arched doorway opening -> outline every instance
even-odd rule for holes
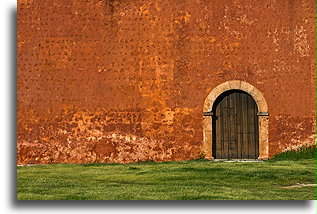
[[[231,80],[223,83],[217,86],[210,92],[205,100],[203,108],[203,151],[207,159],[212,159],[222,157],[229,158],[236,157],[239,159],[251,159],[255,158],[262,159],[268,159],[268,132],[269,116],[267,103],[262,93],[252,85],[246,82],[238,80]],[[248,149],[257,150],[250,155],[242,154],[240,150],[236,150],[237,156],[221,156],[217,155],[217,130],[217,124],[212,124],[217,122],[212,118],[217,116],[217,101],[222,99],[220,98],[229,94],[235,92],[245,97],[240,99],[249,99],[245,102],[250,102],[248,105],[252,106],[253,112],[252,114],[247,110],[245,114],[250,114],[258,120],[253,122],[255,124],[249,123],[255,128],[253,132],[255,137],[250,137],[252,134],[249,135],[250,139],[254,138],[258,143],[258,144],[248,146]],[[247,138],[248,131],[245,132],[244,138]],[[255,106],[258,108],[255,116]],[[236,142],[240,142],[238,138]],[[219,140],[218,142],[225,142]],[[233,96],[239,96],[238,94]],[[237,99],[236,97],[231,99]],[[218,145],[219,149],[221,145]],[[221,127],[221,122],[219,126]],[[257,135],[258,140],[256,140]],[[228,152],[230,151],[226,148]]]
[[[241,90],[230,90],[221,94],[216,100],[213,106],[212,124],[213,138],[212,149],[213,157],[216,159],[255,159],[259,157],[258,121],[257,117],[258,109],[257,105],[252,96]]]

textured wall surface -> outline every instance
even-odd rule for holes
[[[227,80],[243,80],[253,85],[262,92],[267,102],[269,111],[269,156],[297,145],[314,142],[315,124],[315,0],[212,0],[56,0],[52,1],[34,0],[18,0],[18,77],[17,81],[18,99],[18,129],[17,136],[18,164],[105,162],[121,162],[183,160],[198,158],[202,153],[203,132],[202,128],[204,100],[213,88]]]

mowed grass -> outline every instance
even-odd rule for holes
[[[288,188],[283,187],[298,184],[316,184],[316,164],[315,159],[303,159],[294,161],[290,160],[257,162],[213,162],[205,160],[153,163],[117,164],[64,164],[29,166],[21,166],[17,168],[17,200],[316,200],[316,187],[311,186]]]

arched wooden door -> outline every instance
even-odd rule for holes
[[[239,90],[230,90],[220,95],[215,102],[213,110],[214,113],[212,117],[213,133],[213,154],[215,159],[255,159],[259,157],[259,145],[258,122],[257,114],[258,110],[257,106],[253,98],[248,94]]]

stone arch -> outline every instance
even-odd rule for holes
[[[212,111],[213,105],[219,95],[220,95],[226,91],[233,90],[241,90],[251,95],[255,101],[258,107],[259,142],[259,155],[258,159],[268,159],[268,124],[269,120],[268,107],[267,103],[263,95],[257,88],[250,84],[246,82],[238,80],[231,80],[233,81],[228,81],[221,84],[215,87],[208,95],[204,102],[203,109],[204,116],[203,121],[203,151],[207,159],[213,159],[212,148],[212,141],[213,137],[212,128]]]

